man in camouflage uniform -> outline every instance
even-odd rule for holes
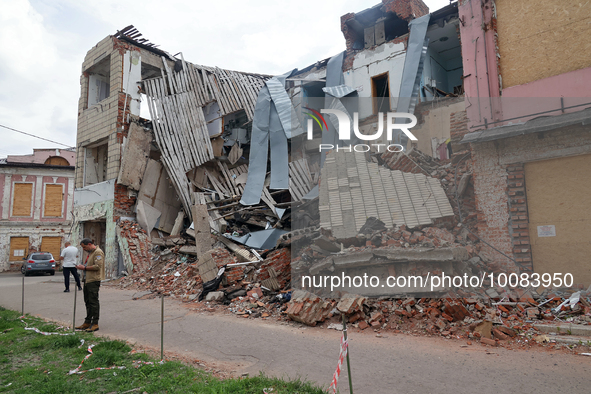
[[[99,331],[98,323],[100,311],[99,298],[99,292],[101,280],[104,280],[104,253],[91,239],[85,238],[80,243],[83,250],[88,253],[85,263],[77,265],[76,268],[83,271],[83,278],[84,286],[83,290],[84,300],[87,313],[84,324],[75,328],[89,332]]]

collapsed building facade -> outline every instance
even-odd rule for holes
[[[73,219],[74,175],[76,153],[66,149],[35,149],[32,155],[9,155],[0,162],[0,251],[0,271],[20,269],[23,262],[30,252],[37,251],[50,252],[57,260],[64,243],[68,240]]]
[[[150,236],[178,235],[184,221],[194,223],[195,205],[206,205],[212,230],[221,233],[229,230],[242,236],[244,231],[228,225],[226,218],[233,218],[237,209],[243,226],[254,226],[271,234],[275,239],[290,228],[290,201],[303,201],[318,183],[322,162],[318,153],[309,148],[315,140],[306,140],[303,126],[306,120],[300,109],[307,104],[307,97],[324,97],[323,88],[347,86],[347,93],[372,100],[372,89],[377,89],[388,97],[388,105],[360,108],[362,128],[370,129],[376,124],[378,111],[394,109],[402,81],[410,83],[409,97],[415,89],[415,80],[420,79],[424,56],[415,57],[423,51],[426,31],[440,25],[456,31],[452,21],[455,8],[448,9],[438,17],[429,19],[428,10],[421,1],[387,1],[354,17],[343,16],[343,32],[347,40],[347,50],[334,58],[331,75],[327,75],[328,61],[279,77],[225,70],[192,64],[158,49],[131,26],[103,40],[88,53],[83,64],[79,110],[75,214],[76,220],[75,236],[92,238],[105,249],[108,278],[133,269],[127,242],[118,237],[117,222],[123,219],[137,220]],[[424,21],[417,33],[421,44],[413,47],[414,56],[403,75],[410,21],[422,16]],[[267,125],[255,119],[258,110],[277,113],[280,123]],[[359,47],[359,34],[364,30],[380,31],[380,26],[386,30]],[[152,120],[148,121],[140,117],[140,105],[148,106]],[[270,143],[270,150],[258,154],[260,145]],[[284,131],[265,135],[269,127]],[[374,52],[387,52],[386,59],[376,56]],[[257,139],[255,154],[252,150],[252,139]],[[268,156],[271,172],[266,178]],[[371,69],[371,74],[363,75],[362,69]],[[211,242],[206,240],[205,249],[211,247]],[[273,103],[264,109],[264,101]],[[299,150],[292,148],[296,145],[305,147]]]
[[[424,277],[429,273],[548,272],[563,263],[578,278],[574,285],[588,284],[580,261],[544,257],[544,245],[536,255],[531,232],[541,226],[539,212],[556,198],[542,200],[541,175],[547,172],[539,160],[573,155],[586,164],[585,121],[568,116],[584,116],[583,101],[547,100],[564,112],[540,125],[525,122],[537,113],[515,114],[539,104],[517,105],[500,100],[503,95],[536,97],[539,87],[529,90],[540,70],[525,85],[503,86],[502,50],[512,52],[510,41],[503,47],[497,19],[515,23],[503,2],[463,1],[431,13],[419,0],[384,0],[380,5],[340,18],[347,48],[341,54],[280,76],[238,72],[194,64],[155,48],[131,26],[105,39],[89,52],[83,65],[78,136],[76,235],[95,239],[106,251],[107,277],[130,273],[127,283],[192,300],[203,294],[204,282],[225,288],[220,297],[228,301],[248,293],[249,306],[269,292],[290,291],[301,275],[357,274],[370,268],[380,276],[413,275]],[[386,112],[415,113],[415,142],[395,133],[394,140],[406,148],[404,153],[371,149],[363,153],[318,150],[320,144],[341,144],[338,119],[329,114],[324,124],[312,122],[305,110],[336,109],[356,115],[361,135],[375,135]],[[336,305],[299,291],[285,313],[310,325],[323,320]],[[431,328],[447,332],[448,322],[462,320],[476,307],[479,318],[488,314],[477,301],[462,306],[434,302],[447,316]],[[571,82],[586,72],[578,63],[562,77],[547,76],[572,97],[586,95]],[[418,307],[391,304],[381,312],[410,318],[424,315]],[[352,298],[351,305],[342,309],[365,320],[360,298]],[[533,134],[554,131],[561,136],[561,149],[551,149],[551,140]],[[409,297],[420,293],[409,285],[394,294],[375,292],[367,296],[401,295]],[[504,293],[509,299],[530,302],[534,292]],[[582,189],[575,191],[568,213],[584,202]],[[323,295],[338,299],[348,290],[339,288]],[[498,299],[500,290],[492,288],[480,295]],[[140,104],[149,108],[150,120],[140,117]],[[528,167],[532,168],[529,194],[524,185]],[[574,254],[588,250],[588,243],[582,242]],[[225,281],[214,282],[225,265]],[[568,179],[564,173],[556,172],[555,181]],[[568,159],[560,169],[576,167]],[[508,76],[519,66],[508,64]],[[387,143],[384,133],[375,143]],[[517,120],[525,125],[506,125]]]
[[[124,220],[137,220],[148,234],[147,239],[179,234],[183,229],[184,217],[191,224],[195,205],[205,206],[215,193],[217,200],[232,200],[241,195],[246,182],[247,168],[242,146],[249,144],[250,126],[258,93],[270,76],[236,72],[191,64],[157,49],[131,26],[103,40],[87,54],[83,67],[78,127],[78,150],[80,154],[77,165],[74,238],[86,237],[94,239],[106,252],[107,277],[117,277],[122,271],[133,272],[132,256],[136,247],[129,244],[116,224]],[[279,219],[275,206],[276,202],[266,188],[260,193],[270,216]],[[212,228],[222,233],[226,230],[226,221],[213,210]],[[140,103],[150,109],[153,121],[140,118]],[[208,251],[211,246],[208,220],[203,248]],[[292,165],[293,171],[305,174],[305,167]],[[266,228],[266,222],[253,220],[254,224]],[[306,186],[299,184],[300,194],[307,191]],[[210,215],[205,207],[205,218]]]

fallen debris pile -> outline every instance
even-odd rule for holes
[[[314,294],[301,291],[296,291],[285,313],[293,320],[312,326],[323,323],[329,328],[339,328],[340,314],[345,314],[351,324],[361,330],[372,328],[375,332],[389,331],[416,334],[438,335],[448,338],[473,340],[478,339],[484,344],[496,346],[511,340],[515,343],[524,345],[539,337],[540,323],[546,322],[553,323],[562,319],[574,325],[591,326],[591,309],[589,305],[591,290],[575,292],[571,289],[547,290],[540,295],[534,290],[527,291],[517,289],[495,288],[493,298],[461,298],[448,296],[441,298],[416,298],[376,300],[349,294],[343,296],[340,301],[322,300]],[[552,337],[544,336],[538,342],[553,342]]]

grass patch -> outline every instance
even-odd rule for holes
[[[273,394],[319,394],[325,391],[300,380],[289,381],[261,376],[238,379],[221,380],[205,372],[178,362],[166,362],[161,365],[144,365],[138,368],[134,367],[134,361],[157,361],[142,353],[131,354],[132,349],[123,341],[112,341],[83,332],[78,332],[74,335],[61,336],[55,335],[45,336],[29,330],[25,330],[25,326],[20,320],[20,313],[0,308],[0,393],[119,393],[128,391],[132,393],[185,393],[228,394],[233,393],[262,394],[264,389]],[[55,325],[28,315],[25,319],[29,327],[36,327],[45,332],[66,332],[57,329]],[[87,349],[90,344],[94,344],[92,356],[84,362],[82,369],[86,370],[95,368],[124,367],[124,369],[96,370],[80,374],[68,375],[69,371],[75,369],[88,354]],[[85,345],[81,346],[81,339],[85,339]]]

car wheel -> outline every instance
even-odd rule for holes
[[[25,268],[24,263],[21,267],[21,273],[24,274],[25,274]]]
[[[26,271],[24,273],[25,276],[29,276],[30,274],[30,272]]]
[[[55,271],[50,271],[49,274],[53,276],[54,274],[55,276]]]

